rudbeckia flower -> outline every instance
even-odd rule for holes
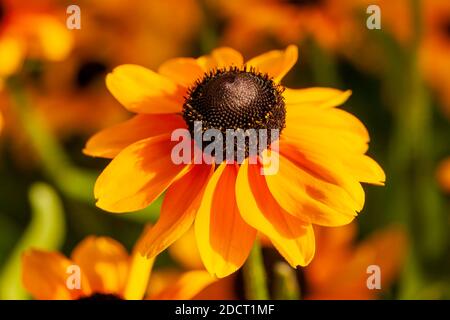
[[[129,300],[152,299],[191,299],[215,280],[205,271],[200,270],[187,272],[180,274],[170,283],[165,283],[163,287],[158,285],[158,291],[151,295],[146,295],[148,284],[152,282],[151,272],[153,264],[153,259],[147,259],[138,253],[140,241],[136,244],[131,257],[122,245],[113,239],[106,237],[98,237],[90,236],[83,240],[73,251],[70,259],[57,252],[48,252],[36,249],[27,250],[22,257],[22,281],[25,288],[34,298],[42,300],[118,300],[125,299]],[[75,285],[76,281],[73,277],[79,276],[79,289]]]
[[[146,235],[143,253],[150,259],[173,243],[194,224],[197,242],[202,260],[208,271],[219,277],[225,277],[240,268],[247,258],[258,231],[266,235],[283,256],[293,267],[307,265],[313,257],[315,248],[312,225],[337,226],[349,224],[363,207],[365,194],[360,182],[383,185],[385,176],[379,165],[365,154],[368,148],[369,136],[363,124],[351,114],[337,108],[349,98],[351,92],[325,88],[291,89],[283,87],[280,81],[297,61],[298,47],[290,46],[285,50],[268,52],[245,62],[241,54],[230,48],[219,48],[200,58],[179,58],[167,61],[155,72],[136,65],[121,65],[106,77],[107,88],[130,111],[138,114],[126,122],[102,131],[89,140],[84,151],[87,155],[114,158],[97,180],[94,191],[98,207],[111,212],[128,212],[144,208],[166,191],[158,223]],[[223,133],[229,128],[244,131],[255,128],[277,130],[281,134],[268,137],[269,146],[255,155],[247,152],[249,145],[246,140],[246,158],[241,162],[229,157],[223,162],[175,163],[171,154],[180,142],[172,140],[174,130],[182,128],[194,136],[197,129],[194,124],[198,119],[202,120],[202,131],[214,129]],[[278,159],[278,172],[270,174],[267,165],[272,159]],[[194,143],[195,153],[205,154],[207,150]]]
[[[67,56],[72,46],[72,37],[64,24],[65,20],[58,20],[49,1],[31,1],[26,3],[8,0],[4,0],[0,2],[0,82],[17,71],[21,66],[26,57],[36,57],[54,61],[60,60]]]

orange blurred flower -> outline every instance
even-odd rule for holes
[[[167,61],[155,72],[136,65],[124,65],[116,68],[106,79],[109,90],[127,109],[138,114],[130,120],[101,132],[89,140],[84,151],[89,155],[114,159],[98,178],[94,191],[98,207],[111,212],[135,211],[147,206],[167,189],[158,223],[147,233],[145,253],[151,258],[166,248],[188,230],[195,220],[197,242],[203,262],[208,270],[219,277],[225,277],[240,268],[246,259],[255,239],[257,230],[268,236],[275,246],[292,266],[307,265],[314,255],[314,239],[312,224],[331,226],[345,225],[353,220],[364,204],[364,192],[360,182],[384,185],[385,174],[378,164],[365,154],[368,148],[369,135],[363,124],[349,113],[336,108],[348,99],[350,92],[324,88],[290,89],[282,87],[280,81],[297,61],[297,47],[291,45],[285,50],[268,52],[244,63],[242,54],[230,48],[218,48],[209,55],[198,58],[180,58]],[[233,128],[280,129],[279,151],[269,148],[258,154],[260,162],[250,166],[248,157],[240,166],[232,159],[233,164],[175,164],[171,157],[172,148],[178,143],[170,140],[173,130],[181,128],[191,129],[197,115],[212,128],[224,130],[233,122]],[[270,152],[276,152],[279,157],[279,170],[276,174],[262,176],[260,172],[267,172]],[[203,107],[216,110],[210,114]]]
[[[438,94],[446,114],[450,116],[450,59],[447,59],[450,55],[450,2],[446,0],[429,0],[420,2],[420,17],[422,24],[419,47],[420,68],[425,79]],[[382,0],[359,0],[353,2],[355,12],[361,13],[371,4],[377,5],[381,8],[382,31],[389,33],[403,46],[407,48],[411,44],[416,30],[413,17],[412,4],[410,0],[398,0],[394,1]],[[371,44],[371,40],[367,38],[368,32],[373,32],[367,29],[366,36],[353,43],[350,50],[354,62],[370,70],[380,70],[380,65],[385,65],[385,53]]]
[[[444,192],[450,193],[450,157],[445,159],[439,164],[437,171],[437,179],[439,184]]]
[[[428,1],[423,1],[424,25],[424,32],[420,50],[421,56],[421,64],[426,80],[439,95],[446,114],[450,117],[450,25],[450,2],[445,0],[432,0]]]
[[[0,87],[6,78],[19,70],[23,62],[26,57],[40,58],[46,60],[58,61],[64,59],[69,53],[72,47],[72,38],[64,23],[66,22],[62,16],[59,19],[50,1],[29,1],[25,2],[8,0],[2,0],[0,3]]]
[[[304,269],[307,292],[304,299],[376,299],[381,292],[385,292],[401,270],[406,254],[406,240],[404,232],[399,227],[391,227],[378,231],[358,244],[354,244],[356,233],[356,224],[352,223],[346,226],[337,228],[316,228],[317,246],[316,256],[312,263]],[[381,290],[370,290],[367,286],[367,280],[369,276],[367,269],[371,264],[380,267],[381,285]]]
[[[253,54],[252,47],[264,48],[274,40],[283,45],[291,43],[299,43],[310,37],[314,39],[324,48],[334,50],[345,46],[346,41],[356,36],[351,14],[350,7],[345,1],[331,0],[221,0],[209,2],[212,9],[218,12],[225,20],[226,24],[222,43]]]
[[[112,238],[91,236],[82,241],[73,251],[70,259],[56,252],[48,252],[36,249],[27,250],[22,256],[22,277],[23,285],[32,296],[37,299],[51,300],[55,299],[62,300],[87,299],[100,300],[123,299],[139,300],[145,297],[147,290],[149,278],[153,282],[150,275],[154,259],[147,259],[139,254],[140,239],[133,250],[133,254],[129,256],[124,247]],[[192,271],[180,275],[170,283],[166,283],[163,287],[159,286],[158,278],[155,282],[158,292],[146,297],[150,299],[189,299],[215,281],[206,271]],[[80,270],[80,288],[69,288],[67,282],[72,273],[68,271],[71,266],[77,266]]]

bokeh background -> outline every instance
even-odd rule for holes
[[[387,182],[385,188],[366,186],[366,207],[353,224],[342,228],[316,229],[318,244],[316,258],[309,267],[291,270],[270,246],[264,247],[264,257],[272,298],[336,299],[450,299],[450,124],[450,2],[445,0],[211,0],[123,1],[119,0],[73,1],[56,0],[22,1],[0,0],[0,299],[30,299],[22,287],[20,257],[23,250],[32,247],[61,251],[68,255],[77,243],[89,235],[106,235],[118,240],[130,250],[146,224],[157,221],[161,200],[140,213],[112,215],[95,208],[93,194],[95,178],[106,164],[105,160],[88,158],[82,154],[83,145],[92,134],[129,116],[107,91],[103,77],[116,66],[125,63],[135,63],[154,69],[166,59],[181,56],[200,56],[219,46],[230,46],[242,52],[246,58],[291,44],[299,45],[299,62],[286,78],[284,84],[295,88],[321,86],[353,90],[353,95],[343,108],[354,114],[365,123],[371,135],[370,154],[386,170]],[[181,271],[202,268],[191,232],[157,259],[150,292]],[[242,274],[238,272],[204,292],[197,298],[245,298]],[[382,273],[382,290],[368,290],[366,284],[368,265],[379,265]],[[74,3],[81,8],[81,30],[68,30],[66,8]],[[367,29],[368,6],[376,4],[381,9],[381,29]]]

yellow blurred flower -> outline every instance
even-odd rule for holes
[[[356,232],[356,223],[336,228],[316,228],[317,247],[316,256],[312,263],[305,270],[306,291],[305,299],[374,299],[387,290],[395,278],[400,273],[406,254],[406,236],[400,227],[391,227],[377,231],[372,235],[358,244],[354,243]],[[372,265],[380,267],[381,285],[381,290],[370,290],[367,286],[367,279],[371,276],[367,272],[367,268]]]
[[[141,240],[138,241],[131,256],[121,244],[111,238],[90,236],[82,241],[73,251],[70,259],[57,252],[48,252],[36,249],[30,249],[23,254],[22,261],[22,279],[24,287],[34,298],[47,300],[60,299],[124,299],[139,300],[144,298],[153,299],[189,299],[215,281],[206,271],[196,271],[184,273],[178,276],[173,282],[160,286],[157,278],[154,285],[158,288],[156,293],[146,296],[153,260],[145,258],[138,252]],[[80,288],[70,288],[67,283],[71,275],[69,271],[71,266],[77,266],[80,270]],[[154,282],[150,279],[150,286]]]
[[[73,41],[72,37],[66,27],[64,16],[58,18],[51,1],[29,1],[25,2],[8,0],[4,0],[0,2],[0,82],[2,82],[9,76],[17,72],[26,57],[40,58],[55,61],[64,59],[69,53],[72,47]]]
[[[256,236],[257,230],[268,236],[279,251],[293,267],[308,265],[314,254],[314,237],[312,224],[331,226],[344,225],[351,222],[363,207],[365,194],[360,182],[384,185],[385,174],[378,164],[365,154],[368,148],[369,135],[363,124],[355,117],[337,107],[348,99],[350,92],[324,88],[290,89],[281,86],[280,81],[297,61],[297,47],[291,45],[285,50],[265,53],[244,63],[242,54],[230,48],[219,48],[200,58],[180,58],[167,61],[155,72],[136,65],[118,66],[106,79],[109,90],[128,110],[137,113],[131,120],[100,132],[89,140],[84,151],[89,155],[114,159],[98,178],[94,191],[98,207],[111,212],[125,212],[138,210],[147,206],[167,189],[158,223],[147,233],[145,253],[151,258],[166,248],[187,231],[194,222],[197,242],[203,262],[210,273],[224,277],[239,269],[247,258]],[[194,119],[202,118],[205,125],[224,131],[234,121],[233,128],[280,129],[281,139],[268,142],[279,142],[279,151],[269,148],[260,153],[258,164],[249,164],[249,158],[239,165],[233,159],[217,164],[175,164],[171,157],[172,148],[178,143],[170,139],[174,129],[187,128],[192,134]],[[263,176],[259,172],[266,171],[270,152],[276,152],[279,157],[279,170],[276,174]]]

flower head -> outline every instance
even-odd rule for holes
[[[158,286],[157,292],[147,296],[149,280],[154,260],[144,258],[138,251],[142,241],[138,241],[131,256],[121,244],[111,238],[90,236],[82,241],[73,251],[70,259],[57,252],[51,252],[35,249],[26,250],[22,258],[22,281],[24,286],[36,299],[51,300],[119,300],[124,299],[139,300],[145,297],[149,299],[190,299],[195,296],[215,280],[208,273],[200,270],[187,272],[177,275],[171,283],[165,283],[162,287]],[[77,280],[69,278],[72,276],[79,276],[79,285],[75,285]]]
[[[109,90],[128,110],[139,114],[126,122],[100,132],[88,141],[84,153],[113,159],[97,180],[94,192],[99,207],[110,212],[124,212],[142,209],[166,191],[159,221],[146,235],[143,253],[151,259],[175,241],[194,224],[197,242],[202,260],[209,272],[220,277],[226,276],[240,268],[246,259],[258,232],[265,234],[284,257],[293,267],[307,265],[313,257],[315,248],[312,225],[337,226],[350,223],[364,206],[364,193],[360,182],[382,185],[385,179],[383,171],[374,160],[365,155],[369,139],[367,131],[358,119],[346,112],[336,108],[347,100],[351,92],[325,88],[291,89],[283,87],[280,82],[297,60],[297,47],[291,45],[282,51],[271,51],[245,62],[240,53],[230,48],[218,48],[209,55],[198,58],[180,58],[167,61],[155,72],[136,65],[118,66],[106,79]],[[258,139],[258,148],[252,149],[249,140],[240,145],[234,139],[230,149],[249,149],[240,160],[226,154],[222,161],[217,161],[218,152],[206,154],[212,142],[199,148],[197,139],[193,139],[194,151],[190,162],[174,162],[172,155],[179,141],[174,141],[172,133],[180,128],[189,133],[205,133],[214,128],[219,135],[230,129],[246,132],[251,129],[278,130],[278,134],[267,138],[265,146]],[[199,152],[202,159],[213,157],[214,161],[197,162]],[[196,131],[192,124],[195,120],[202,120]],[[277,170],[272,171],[274,162]]]

